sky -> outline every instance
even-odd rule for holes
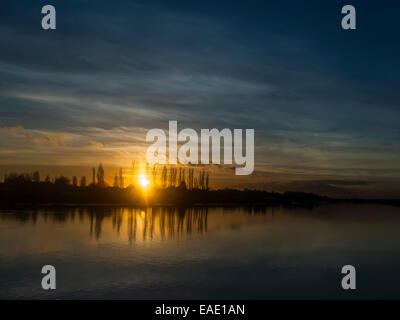
[[[168,129],[168,120],[178,120],[178,128],[230,128],[255,128],[255,172],[249,177],[237,177],[230,168],[212,166],[214,187],[254,188],[279,191],[294,190],[344,197],[400,197],[400,99],[399,80],[400,70],[399,19],[400,5],[395,1],[156,1],[5,1],[0,3],[0,176],[13,171],[23,172],[39,168],[42,175],[90,175],[92,167],[102,162],[106,170],[106,179],[111,181],[118,167],[128,168],[134,159],[142,159],[149,144],[145,142],[146,132],[152,128]],[[56,8],[57,30],[41,29],[41,7],[50,3]],[[357,30],[341,29],[341,7],[347,4],[355,5]]]

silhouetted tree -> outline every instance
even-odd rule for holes
[[[155,184],[157,180],[157,168],[156,163],[154,166],[153,164],[152,172],[151,176],[152,184]]]
[[[73,176],[72,183],[73,186],[76,187],[77,187],[78,183],[77,178],[76,176]]]
[[[161,184],[163,188],[166,188],[167,186],[167,168],[164,164],[162,171],[161,178]]]
[[[68,178],[61,175],[60,177],[56,177],[55,180],[54,184],[58,186],[68,186],[70,184],[70,180]]]
[[[176,168],[171,168],[169,169],[168,182],[169,186],[174,187],[176,184],[176,180],[177,172]]]
[[[92,168],[92,184],[95,185],[95,183],[96,169],[94,168]]]
[[[97,178],[98,184],[103,184],[104,182],[104,170],[101,163],[100,164],[97,171]]]
[[[5,179],[4,183],[8,184],[17,185],[24,185],[32,183],[32,177],[30,174],[26,174],[10,173],[5,178]]]
[[[114,180],[113,187],[118,188],[119,186],[118,175],[116,172],[115,175]]]
[[[203,176],[204,171],[202,169],[199,173],[198,182],[198,188],[202,190],[204,189],[204,174]]]
[[[188,179],[188,187],[189,189],[193,189],[194,187],[194,170],[193,168],[189,168]]]
[[[45,180],[46,183],[51,183],[51,180],[49,175],[47,173]]]
[[[87,182],[86,181],[86,177],[84,176],[82,176],[80,180],[80,186],[82,187],[86,187]]]
[[[184,169],[182,169],[182,173],[181,182],[185,183],[185,186],[187,186],[186,181],[186,176],[185,178],[186,172],[186,170]]]
[[[131,184],[134,185],[135,185],[137,181],[136,182],[137,170],[136,161],[132,161],[131,167],[130,171],[132,178]]]
[[[33,172],[32,177],[32,181],[36,183],[39,183],[40,181],[40,176],[38,171],[34,171],[36,172]]]
[[[120,168],[119,173],[119,178],[118,180],[119,184],[118,184],[120,188],[124,188],[124,180],[123,175],[122,168]]]

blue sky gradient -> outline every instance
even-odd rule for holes
[[[230,2],[196,1],[51,1],[57,11],[57,30],[45,31],[41,29],[41,7],[49,3],[42,1],[5,1],[1,2],[0,20],[0,172],[4,173],[19,167],[40,167],[54,174],[69,167],[85,172],[101,160],[106,166],[129,166],[131,159],[143,156],[145,132],[151,128],[168,128],[168,120],[178,120],[179,128],[254,128],[256,132],[256,172],[251,179],[235,177],[229,170],[221,170],[216,186],[230,185],[280,190],[291,189],[318,192],[338,196],[400,196],[400,151],[399,20],[400,4],[395,1],[234,1]],[[357,30],[344,31],[341,27],[341,6],[352,3],[357,9]]]

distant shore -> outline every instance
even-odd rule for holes
[[[258,190],[241,190],[233,189],[211,190],[189,189],[177,187],[172,187],[161,189],[154,189],[149,192],[133,187],[121,188],[94,185],[86,187],[66,186],[56,186],[44,183],[34,183],[26,185],[8,185],[0,183],[0,208],[37,207],[93,207],[138,206],[142,207],[149,206],[201,206],[205,207],[226,206],[304,206],[311,207],[323,204],[336,203],[373,203],[400,206],[400,199],[338,199],[302,192],[287,192],[281,193]]]

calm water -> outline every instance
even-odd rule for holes
[[[400,208],[376,205],[329,205],[311,209],[297,208],[194,208],[188,209],[158,208],[136,209],[126,208],[58,209],[12,211],[0,210],[0,298],[14,299],[29,298],[96,298],[148,299],[239,298],[268,299],[287,298],[400,298]],[[357,268],[357,290],[350,292],[341,289],[341,266],[351,264]],[[41,290],[41,267],[46,264],[55,265],[57,272],[57,289],[53,291]]]

